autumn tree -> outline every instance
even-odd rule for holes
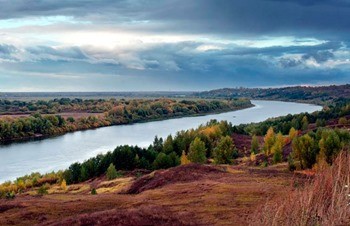
[[[281,132],[279,132],[276,137],[275,142],[272,148],[273,158],[273,162],[276,163],[281,162],[283,157],[283,148],[285,144],[284,138]]]
[[[188,159],[188,158],[185,151],[183,151],[181,157],[181,165],[189,164],[190,162]]]
[[[270,155],[272,152],[272,148],[275,142],[275,133],[272,127],[270,127],[267,132],[264,138],[264,150],[266,155]]]
[[[293,127],[292,127],[289,132],[289,137],[290,141],[293,141],[294,138],[298,136],[298,131]]]
[[[63,179],[61,183],[60,188],[64,191],[68,190],[67,189],[67,187],[66,180]]]
[[[206,151],[205,144],[200,138],[196,137],[193,142],[191,142],[188,155],[188,159],[192,162],[197,163],[205,163],[206,161]]]

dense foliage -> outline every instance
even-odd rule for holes
[[[81,163],[73,163],[63,174],[63,178],[70,184],[85,181],[93,177],[100,176],[106,172],[113,171],[113,169],[107,170],[111,165],[115,166],[115,170],[123,170],[146,169],[152,170],[157,169],[163,169],[179,165],[181,156],[188,155],[188,161],[204,163],[208,157],[212,157],[216,154],[211,150],[216,150],[221,153],[219,158],[228,163],[233,157],[233,151],[234,147],[232,142],[227,141],[230,137],[232,125],[224,121],[219,123],[213,120],[195,129],[178,132],[174,137],[169,136],[164,142],[162,138],[155,137],[153,144],[146,148],[142,148],[135,146],[118,146],[114,151],[91,158]],[[227,145],[231,149],[227,151],[223,150]]]
[[[350,99],[340,99],[334,105],[330,105],[326,107],[321,111],[315,112],[310,114],[308,113],[303,113],[295,115],[289,115],[271,119],[259,123],[243,124],[234,127],[234,132],[242,134],[253,135],[257,135],[261,136],[265,135],[271,126],[275,131],[280,131],[284,136],[288,134],[291,128],[298,130],[307,130],[310,123],[315,123],[317,127],[324,126],[326,121],[332,119],[336,119],[345,116],[350,115]]]
[[[251,140],[251,152],[254,159],[259,155],[265,165],[272,163],[277,163],[288,159],[290,170],[312,168],[321,168],[333,164],[334,160],[342,150],[349,150],[350,142],[350,132],[346,129],[341,129],[336,127],[349,128],[350,120],[350,107],[349,100],[342,99],[332,106],[326,107],[320,112],[309,114],[290,115],[253,124],[233,126],[225,121],[219,122],[213,120],[197,128],[178,132],[173,136],[169,135],[165,140],[156,136],[151,146],[144,148],[126,145],[116,147],[113,151],[91,158],[81,163],[73,163],[66,171],[44,175],[35,173],[19,178],[14,182],[7,182],[0,186],[0,196],[11,198],[17,193],[29,188],[39,187],[46,188],[49,184],[60,183],[64,189],[67,184],[82,182],[105,174],[108,179],[113,179],[119,176],[121,171],[130,171],[136,169],[146,169],[150,170],[163,169],[191,162],[206,163],[208,158],[213,158],[216,164],[230,164],[238,154],[231,137],[233,133],[254,134]],[[261,146],[258,135],[265,135]],[[51,120],[41,116],[33,116],[33,118]],[[290,148],[284,149],[287,144]]]
[[[18,101],[0,101],[0,109],[10,111],[37,112],[27,117],[20,118],[10,117],[4,117],[0,118],[0,142],[24,138],[33,137],[55,135],[73,131],[112,125],[126,124],[139,122],[143,121],[185,116],[233,110],[251,106],[250,101],[245,99],[233,100],[212,101],[198,100],[193,101],[185,100],[180,101],[168,99],[144,100],[85,100],[77,99],[71,100],[67,98],[63,99],[48,101],[24,102]],[[81,112],[100,113],[104,112],[104,114],[91,115],[86,117],[75,118],[71,117],[64,117],[58,114],[63,112]],[[43,113],[57,113],[56,115],[50,114],[39,114],[38,112]]]
[[[196,97],[205,98],[238,98],[263,99],[274,100],[295,101],[299,101],[311,103],[324,104],[329,104],[339,98],[346,97],[350,97],[350,84],[337,86],[334,85],[330,86],[298,86],[294,87],[272,88],[230,88],[220,89],[202,92],[194,94]]]

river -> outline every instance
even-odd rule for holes
[[[212,119],[221,120],[226,120],[235,125],[243,123],[258,122],[274,117],[305,112],[312,112],[323,109],[319,106],[307,104],[275,101],[263,101],[253,100],[254,107],[246,109],[224,113],[201,116],[170,119],[165,120],[127,125],[120,125],[70,133],[60,136],[41,140],[16,143],[0,146],[0,182],[11,180],[29,173],[34,172],[44,173],[67,168],[72,163],[78,161],[82,161],[98,154],[113,150],[116,146],[125,144],[134,145],[145,147],[152,143],[156,135],[164,138],[170,134],[174,134],[178,131],[197,127],[201,124],[205,123]]]

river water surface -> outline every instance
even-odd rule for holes
[[[243,123],[258,122],[274,117],[305,112],[313,112],[321,109],[320,106],[305,104],[275,101],[260,101],[256,100],[251,102],[256,106],[251,108],[225,113],[202,116],[171,119],[160,121],[105,127],[92,130],[80,131],[42,140],[23,142],[0,146],[0,183],[8,180],[12,180],[20,176],[34,172],[46,173],[55,170],[65,169],[72,163],[78,161],[82,161],[98,154],[113,150],[116,146],[125,144],[134,145],[138,145],[144,147],[152,143],[156,135],[164,138],[170,134],[174,134],[178,131],[197,127],[201,124],[205,123],[212,119],[222,120],[226,120],[235,125]]]

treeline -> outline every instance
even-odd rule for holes
[[[314,87],[310,86],[297,86],[293,87],[273,88],[227,88],[208,91],[198,93],[194,93],[194,96],[201,98],[237,98],[264,99],[272,100],[295,101],[299,101],[311,103],[322,104],[329,104],[335,101],[339,98],[346,97],[350,96],[350,84],[345,85],[333,86],[318,86]]]
[[[19,118],[9,117],[0,118],[0,142],[13,140],[30,137],[56,135],[74,131],[113,125],[126,124],[152,120],[193,115],[227,111],[250,107],[251,105],[250,101],[246,99],[212,101],[198,100],[194,101],[184,100],[179,101],[168,99],[144,100],[85,100],[76,99],[72,100],[67,98],[54,101],[39,101],[35,102],[41,110],[46,109],[56,110],[51,104],[59,106],[66,110],[77,111],[81,110],[98,112],[105,111],[103,115],[90,116],[76,119],[72,117],[65,118],[59,115],[46,115],[35,113],[28,117]],[[9,102],[13,104],[22,102]],[[2,101],[3,104],[8,101]]]
[[[323,168],[328,165],[331,165],[337,157],[341,151],[349,150],[350,140],[350,131],[343,129],[330,129],[320,128],[315,132],[311,131],[304,135],[296,137],[292,140],[292,152],[289,157],[288,160],[290,170],[312,168]]]
[[[255,135],[262,136],[266,134],[268,129],[271,127],[276,131],[280,131],[284,135],[289,134],[290,129],[293,128],[297,130],[307,130],[310,123],[315,123],[315,127],[321,127],[326,125],[327,120],[335,119],[350,115],[350,99],[340,99],[332,105],[327,106],[321,111],[315,112],[310,114],[308,113],[304,113],[293,115],[289,114],[289,115],[271,119],[259,123],[243,124],[234,127],[234,132],[237,133],[249,135]]]
[[[229,104],[225,101],[210,101],[196,100],[192,101],[188,100],[179,100],[162,98],[164,99],[132,99],[128,100],[124,99],[86,99],[76,98],[72,99],[68,98],[64,98],[56,99],[58,98],[46,101],[44,100],[20,101],[16,100],[12,101],[4,99],[5,100],[0,100],[0,114],[29,114],[33,113],[48,114],[57,114],[67,112],[77,112],[98,113],[102,113],[115,110],[115,106],[130,108],[127,110],[132,110],[133,107],[138,106],[146,107],[145,110],[156,110],[159,106],[160,110],[164,107],[162,103],[160,107],[158,102],[167,102],[166,107],[171,109],[175,104],[178,108],[186,107],[191,107],[188,109],[197,108],[201,111],[201,108],[208,108],[214,110],[222,105]],[[236,108],[247,103],[247,99],[240,98],[240,99],[237,98],[234,100]]]
[[[55,173],[51,173],[43,175],[36,173],[17,178],[14,182],[6,182],[0,186],[0,197],[5,197],[10,198],[17,193],[22,192],[28,189],[36,189],[39,187],[43,190],[48,189],[50,185],[59,183],[64,185],[78,183],[106,174],[107,178],[112,179],[116,177],[120,171],[131,171],[135,169],[145,169],[149,170],[164,169],[182,164],[186,164],[191,162],[200,163],[205,163],[212,158],[215,163],[232,163],[233,159],[238,157],[238,153],[230,136],[232,132],[232,125],[225,121],[219,122],[212,120],[206,124],[191,130],[177,132],[174,137],[170,135],[164,140],[155,136],[154,142],[147,148],[126,145],[117,147],[113,150],[104,154],[100,154],[81,163],[76,162],[70,165],[68,169]]]
[[[63,177],[68,184],[76,183],[85,181],[91,178],[103,175],[111,165],[117,170],[149,169],[148,170],[164,169],[179,165],[180,163],[185,164],[190,162],[205,163],[208,158],[214,158],[216,163],[231,163],[232,159],[237,157],[238,154],[234,147],[233,141],[230,137],[232,125],[225,121],[219,122],[213,120],[204,125],[198,127],[200,128],[177,132],[173,138],[170,134],[163,142],[163,139],[156,137],[152,145],[147,148],[142,148],[135,146],[130,146],[126,145],[117,147],[114,151],[91,158],[81,163],[74,163],[68,169],[63,172]]]
[[[332,129],[321,127],[314,131],[310,131],[304,135],[300,135],[300,131],[291,128],[288,135],[283,136],[281,132],[275,133],[274,129],[271,126],[264,137],[264,142],[261,146],[254,135],[253,137],[251,147],[251,156],[255,156],[257,154],[262,154],[267,158],[264,158],[267,164],[268,159],[272,159],[271,163],[277,163],[287,160],[291,171],[298,169],[301,170],[314,168],[316,169],[331,165],[341,151],[349,150],[350,146],[350,132],[346,129],[342,129],[338,128]],[[284,148],[286,145],[290,145],[292,152],[284,152]]]

